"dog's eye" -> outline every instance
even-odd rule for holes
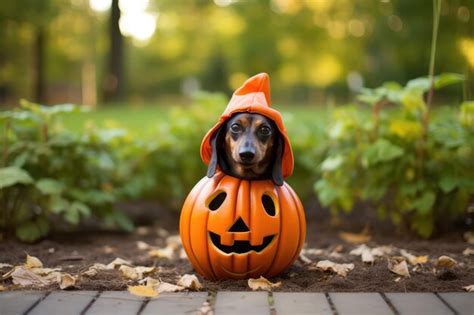
[[[239,133],[241,130],[241,126],[238,124],[232,124],[230,128],[233,133]]]
[[[271,129],[267,126],[262,126],[258,131],[261,136],[265,136],[265,137],[270,135],[271,133]]]

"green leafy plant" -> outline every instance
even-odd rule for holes
[[[0,190],[2,206],[0,210],[0,228],[8,232],[14,232],[19,239],[26,241],[34,241],[47,234],[55,217],[73,226],[78,224],[83,217],[94,215],[110,225],[117,225],[129,231],[133,226],[126,216],[114,208],[113,204],[123,196],[123,192],[118,188],[124,180],[115,170],[120,158],[115,150],[128,140],[124,132],[119,130],[90,130],[82,134],[73,134],[63,129],[57,122],[58,115],[66,113],[78,113],[83,108],[69,104],[49,107],[23,101],[19,109],[2,112],[0,118],[4,130],[2,160],[2,168],[0,168]]]
[[[433,233],[434,229],[450,222],[464,213],[470,195],[474,193],[474,171],[471,164],[474,157],[474,135],[472,131],[472,109],[470,103],[462,104],[459,117],[449,112],[432,117],[430,124],[425,126],[425,114],[428,109],[423,97],[431,86],[429,78],[419,78],[410,81],[404,86],[391,82],[374,89],[364,89],[358,98],[372,107],[372,118],[364,111],[354,106],[335,110],[334,121],[328,132],[329,140],[328,155],[320,167],[322,177],[315,183],[315,188],[322,203],[335,211],[340,210],[351,211],[355,202],[362,201],[373,205],[381,217],[389,216],[395,224],[409,227],[422,236],[427,237]],[[455,74],[444,74],[434,77],[433,86],[436,89],[463,81],[462,76]]]

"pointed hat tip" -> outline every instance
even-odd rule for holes
[[[266,105],[271,105],[270,97],[270,93],[269,74],[262,72],[250,78],[244,82],[242,86],[235,91],[235,95],[242,95],[251,93],[262,92],[264,93],[266,100],[268,104]]]

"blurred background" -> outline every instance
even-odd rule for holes
[[[308,219],[323,214],[335,222],[357,223],[360,229],[368,222],[385,230],[384,222],[395,228],[389,231],[411,231],[425,238],[450,230],[474,230],[474,87],[474,0],[374,0],[368,1],[330,0],[15,0],[3,2],[0,7],[0,235],[14,235],[23,241],[34,241],[45,236],[53,229],[77,229],[91,220],[104,226],[133,230],[134,224],[146,224],[180,211],[184,198],[207,170],[199,155],[199,146],[203,136],[219,118],[232,92],[249,77],[259,72],[270,73],[273,104],[282,112],[295,157],[295,173],[287,180],[305,204]],[[434,79],[428,78],[430,60],[434,61]]]
[[[183,1],[161,0],[17,0],[3,2],[0,8],[0,104],[15,105],[20,97],[47,104],[68,102],[92,105],[111,103],[144,104],[156,103],[171,104],[186,102],[195,90],[220,91],[229,94],[251,75],[264,71],[270,73],[274,102],[284,104],[320,104],[346,101],[363,86],[374,87],[389,79],[404,83],[409,79],[427,74],[431,41],[433,9],[431,1],[374,0],[370,1],[330,0],[189,0]],[[442,0],[436,70],[463,73],[471,78],[474,61],[474,2],[470,0]]]

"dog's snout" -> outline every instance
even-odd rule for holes
[[[239,152],[239,155],[242,161],[245,162],[251,162],[255,156],[255,151],[250,149],[246,149]]]

